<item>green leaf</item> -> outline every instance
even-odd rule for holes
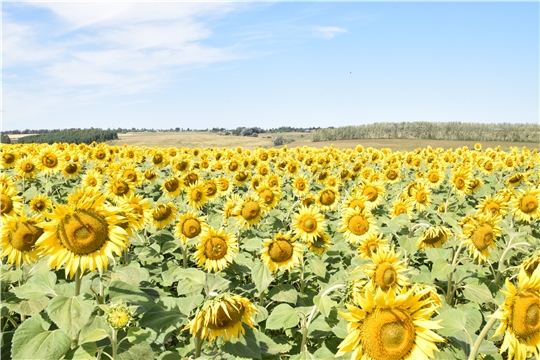
[[[435,248],[427,248],[426,250],[425,248],[425,253],[428,259],[434,263],[439,259],[441,259],[447,262],[451,261],[452,251],[451,249]]]
[[[157,360],[181,360],[185,358],[177,352],[167,351],[166,351],[162,353],[157,358]]]
[[[438,258],[434,260],[432,269],[431,274],[432,279],[438,279],[440,280],[445,279],[448,274],[452,273],[452,272],[454,268],[444,259]]]
[[[72,338],[76,336],[88,320],[95,307],[94,301],[85,300],[82,295],[75,297],[56,296],[50,302],[47,308],[47,312],[51,320],[62,330]]]
[[[29,316],[33,316],[40,313],[44,309],[46,308],[50,300],[47,296],[43,296],[37,299],[29,300],[22,300],[17,297],[13,294],[9,292],[2,294],[2,304],[10,310],[22,315]]]
[[[124,341],[120,345],[118,350],[117,359],[120,360],[146,360],[154,358],[154,352],[148,343],[144,342],[136,344],[132,344]]]
[[[11,290],[20,298],[23,299],[33,300],[41,298],[44,296],[52,296],[56,295],[54,288],[57,279],[55,274],[53,272],[49,272],[44,274],[40,274],[33,276],[24,284]]]
[[[316,357],[308,351],[302,351],[301,353],[294,355],[289,358],[291,360],[318,360],[318,358]]]
[[[166,310],[159,306],[154,306],[148,311],[146,311],[140,321],[140,327],[148,327],[157,332],[169,332],[180,327],[185,324],[187,317],[179,311],[173,310]]]
[[[263,247],[263,243],[261,239],[259,238],[250,238],[243,241],[242,246],[243,249],[249,252],[259,252]]]
[[[97,348],[97,343],[85,343],[72,350],[67,353],[64,359],[69,360],[91,360],[96,358]]]
[[[109,286],[109,296],[111,300],[116,300],[113,302],[129,302],[138,304],[153,305],[153,300],[138,287],[129,284],[121,281],[112,281]]]
[[[448,308],[447,310],[443,311],[435,318],[436,320],[443,319],[441,326],[444,328],[436,330],[443,336],[451,336],[459,334],[463,334],[463,332],[467,332],[470,334],[474,334],[480,326],[482,321],[482,316],[479,311],[471,308],[466,307],[463,309]]]
[[[201,288],[205,285],[206,279],[205,273],[198,269],[191,268],[185,269],[181,267],[174,267],[162,273],[163,283],[166,286],[171,286],[175,282],[179,281],[179,291],[181,290],[183,295],[194,290],[190,289],[197,288]],[[185,289],[181,289],[180,285],[184,287],[188,287],[191,291],[186,291]]]
[[[0,281],[4,284],[8,284],[15,283],[22,279],[22,277],[23,273],[21,269],[11,269],[11,265],[8,266],[4,265],[1,270],[2,270],[0,276]]]
[[[313,257],[309,259],[309,264],[314,274],[324,279],[325,278],[327,269],[326,268],[326,264],[321,258],[317,257]]]
[[[244,336],[239,339],[234,338],[227,342],[222,346],[222,350],[227,353],[242,358],[261,359],[261,351],[256,337],[252,329],[243,324],[245,332]]]
[[[182,298],[178,298],[178,305],[181,312],[186,315],[189,316],[192,311],[197,307],[204,301],[204,296],[201,294],[197,294],[199,295],[190,296]]]
[[[481,303],[492,302],[494,301],[492,294],[488,287],[484,284],[478,283],[480,284],[472,284],[470,283],[463,286],[463,295],[469,300],[473,302]]]
[[[135,286],[139,286],[140,282],[144,280],[148,281],[150,278],[148,271],[144,268],[141,268],[139,264],[134,261],[127,266],[115,268],[114,272],[110,272],[110,281],[120,281]]]
[[[146,329],[142,329],[138,327],[129,327],[127,334],[127,340],[133,344],[140,343],[144,341],[150,337],[152,333],[151,331]]]
[[[398,239],[398,243],[402,249],[404,249],[407,253],[411,254],[415,254],[416,253],[418,249],[417,250],[416,244],[417,238],[408,238],[410,237],[403,235],[405,236],[400,236]]]
[[[106,321],[104,316],[93,316],[91,320],[84,325],[79,335],[79,344],[92,343],[103,339],[108,336],[108,332],[107,332],[110,328]]]
[[[206,281],[207,291],[208,293],[212,292],[216,292],[219,293],[225,291],[228,287],[230,283],[230,281],[224,278],[219,275],[212,274],[208,273],[210,274],[206,274]]]
[[[60,359],[69,349],[71,344],[71,340],[67,334],[60,330],[48,331],[49,325],[39,314],[24,321],[17,329],[13,337],[12,346],[12,356],[13,360],[44,359]]]
[[[266,322],[266,328],[272,330],[282,329],[286,329],[294,327],[298,325],[300,319],[298,314],[296,310],[287,304],[281,304],[275,307],[269,316]]]
[[[337,303],[328,296],[324,296],[316,295],[313,299],[314,303],[321,312],[325,317],[328,317],[332,309],[333,308],[337,306]]]
[[[255,308],[256,307],[258,311],[253,315],[255,322],[259,323],[267,319],[268,317],[268,312],[266,308],[257,304],[255,304]]]
[[[270,290],[268,295],[273,301],[280,302],[287,302],[292,304],[296,304],[298,295],[298,293],[293,285],[287,284],[279,285],[274,287]]]
[[[255,285],[260,294],[261,293],[269,288],[268,287],[274,278],[271,272],[261,261],[257,261],[254,266],[252,270],[252,278]]]
[[[287,343],[279,343],[275,341],[271,338],[264,334],[263,332],[257,331],[255,333],[261,353],[265,355],[270,355],[287,354],[293,346]]]

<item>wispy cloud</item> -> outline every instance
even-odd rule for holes
[[[346,29],[335,26],[316,26],[312,28],[312,33],[314,36],[326,39],[331,39],[335,37],[337,35],[342,33],[346,33],[348,32]]]

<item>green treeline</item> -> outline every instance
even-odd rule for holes
[[[118,133],[114,130],[105,130],[90,128],[91,129],[63,130],[53,131],[44,133],[37,135],[31,135],[19,138],[17,142],[20,143],[46,143],[50,144],[57,143],[72,143],[79,144],[84,143],[89,144],[93,142],[103,142],[111,140],[118,140]]]
[[[440,123],[434,122],[402,122],[400,123],[379,123],[364,125],[320,129],[312,132],[312,138],[313,142],[322,141],[368,139],[420,139],[478,141],[539,142],[540,142],[540,124],[512,124],[508,123],[494,124],[451,122]]]

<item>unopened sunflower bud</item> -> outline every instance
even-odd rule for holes
[[[116,304],[118,305],[111,306],[106,315],[107,322],[115,329],[120,329],[126,327],[130,322],[132,318],[132,314],[127,306],[123,304]]]

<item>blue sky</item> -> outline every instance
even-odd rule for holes
[[[81,128],[197,128],[253,126],[268,128],[283,126],[322,127],[408,121],[507,123],[534,123],[539,121],[539,2],[507,3],[503,2],[383,3],[370,2],[192,3],[105,3],[2,3],[2,130]]]

